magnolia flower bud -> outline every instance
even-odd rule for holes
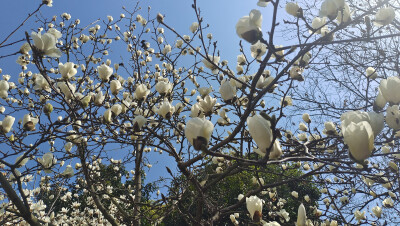
[[[301,17],[303,16],[303,12],[302,10],[297,3],[292,2],[288,2],[285,7],[286,12],[291,15],[295,17]]]
[[[247,209],[250,214],[251,217],[254,222],[260,222],[260,221],[262,217],[262,208],[264,203],[265,202],[256,196],[251,196],[246,198],[246,205]]]
[[[52,104],[48,103],[44,106],[43,111],[46,115],[48,115],[53,111],[53,107]]]
[[[344,142],[348,145],[350,157],[354,158],[354,160],[358,162],[362,162],[370,156],[374,147],[374,134],[371,127],[369,123],[365,121],[362,121],[358,123],[351,122],[346,128],[343,133],[344,138]]]
[[[303,204],[300,204],[299,208],[298,208],[297,225],[295,226],[306,226],[307,224],[307,219],[306,212],[305,208]]]

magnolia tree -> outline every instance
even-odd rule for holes
[[[350,225],[354,224],[381,225],[399,223],[399,178],[400,82],[398,66],[400,25],[396,18],[396,10],[400,5],[398,0],[326,0],[304,1],[262,0],[252,2],[254,9],[237,19],[236,33],[242,40],[238,45],[237,62],[228,62],[214,40],[195,0],[192,6],[196,19],[185,34],[178,33],[168,21],[168,15],[141,9],[139,2],[134,9],[124,9],[119,18],[108,17],[93,24],[82,24],[67,13],[49,18],[37,17],[37,27],[27,29],[21,25],[0,42],[0,49],[12,49],[8,54],[3,50],[0,59],[16,57],[16,65],[3,65],[0,86],[1,119],[0,150],[0,221],[2,225],[39,225],[43,224],[136,225],[168,224],[164,220],[179,217],[187,225],[240,224],[265,225]],[[237,191],[240,183],[227,183],[234,177],[244,181],[243,174],[253,181],[240,187],[237,198],[224,201],[214,193],[222,184],[231,186],[222,191]],[[149,189],[146,175],[155,157],[163,170],[157,172],[160,179],[154,182],[155,189]],[[304,184],[318,188],[318,194],[311,194],[312,190],[288,190],[285,196],[280,190]],[[37,14],[42,7],[52,7],[52,0],[44,0],[26,19]],[[25,36],[15,37],[15,31],[25,29]],[[19,74],[10,74],[15,68],[19,68]],[[287,211],[295,205],[295,211]]]

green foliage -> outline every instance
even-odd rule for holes
[[[280,221],[279,217],[273,214],[271,216],[267,213],[279,211],[276,207],[281,200],[286,200],[286,204],[282,208],[289,212],[290,220],[287,224],[293,225],[297,218],[297,213],[298,207],[302,202],[308,211],[310,206],[317,205],[317,201],[320,197],[320,193],[318,188],[315,184],[311,182],[312,178],[308,177],[298,180],[291,180],[291,178],[297,178],[305,174],[300,169],[293,165],[284,170],[278,165],[267,165],[266,167],[260,168],[250,167],[239,171],[218,181],[215,185],[211,186],[205,193],[207,201],[203,206],[203,219],[211,216],[214,202],[223,208],[233,205],[237,203],[239,194],[246,194],[246,192],[257,189],[260,187],[253,177],[258,177],[263,179],[265,184],[278,184],[284,180],[289,182],[271,189],[266,189],[259,197],[266,201],[263,210],[263,219],[268,221],[272,220]],[[187,223],[180,212],[188,213],[195,217],[199,207],[198,197],[193,196],[194,192],[194,187],[188,182],[183,180],[184,177],[180,177],[175,182],[175,186],[169,190],[173,196],[183,192],[181,201],[178,204],[178,209],[170,213],[163,221],[164,225],[183,225]],[[237,210],[222,217],[219,222],[215,222],[219,225],[232,225],[229,215],[235,213],[239,213],[240,217],[236,219],[242,223],[249,223],[250,220],[245,201]],[[215,165],[208,164],[205,169],[197,174],[200,182],[202,178],[209,176],[205,186],[220,175],[215,173]],[[298,198],[293,197],[291,194],[292,190],[298,192]],[[310,202],[306,202],[303,198],[307,194],[310,198]],[[269,192],[276,193],[275,197],[270,198]],[[309,218],[313,219],[312,213],[308,213]]]

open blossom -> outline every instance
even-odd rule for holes
[[[72,84],[68,82],[58,82],[57,85],[60,89],[63,94],[64,94],[66,99],[71,99],[73,94],[75,93],[76,88],[76,84]]]
[[[204,63],[205,67],[206,67],[212,70],[213,74],[219,73],[218,72],[218,71],[217,67],[219,63],[220,59],[220,58],[221,57],[217,56],[208,55],[208,59],[206,59],[206,58],[201,61]],[[209,58],[211,61],[211,62],[208,60]]]
[[[251,45],[250,49],[251,51],[251,55],[252,57],[257,59],[258,60],[262,60],[262,56],[266,53],[267,49],[267,45],[263,43],[258,40],[255,44]]]
[[[357,220],[359,221],[367,219],[365,217],[365,211],[362,212],[358,210],[357,209],[354,213],[354,215],[356,219]]]
[[[321,34],[326,28],[326,17],[320,18],[321,17],[317,17],[315,18],[314,18],[312,22],[311,27],[314,29],[316,34]],[[310,31],[310,33],[313,33],[314,31]]]
[[[142,84],[141,84],[137,86],[134,94],[134,98],[137,99],[141,100],[146,98],[147,96],[150,92],[150,90],[148,90],[146,85]]]
[[[159,83],[158,81],[155,87],[156,91],[162,95],[168,94],[171,93],[173,87],[171,83],[170,83],[168,79],[159,79]]]
[[[1,128],[4,133],[8,133],[10,131],[15,120],[15,118],[11,116],[6,116],[1,123]]]
[[[255,9],[251,10],[251,11],[248,16],[243,16],[245,17],[240,18],[236,25],[236,32],[240,38],[244,39],[245,40],[250,43],[254,43],[262,38],[261,26],[262,24],[262,16],[260,11]]]
[[[34,74],[34,79],[35,77],[34,84],[35,82],[34,90],[46,90],[47,92],[51,92],[51,88],[50,85],[44,77],[43,75],[39,74]]]
[[[391,7],[385,7],[387,8],[382,8],[378,10],[375,16],[374,26],[384,26],[389,24],[394,20],[395,16],[395,10]]]
[[[31,36],[34,42],[34,45],[38,51],[39,50],[44,55],[57,58],[61,57],[61,52],[56,46],[57,39],[54,35],[50,33],[46,33],[42,35],[39,33],[33,32],[32,31]]]
[[[207,146],[211,138],[212,133],[214,129],[214,125],[208,120],[204,118],[202,118],[194,117],[187,122],[185,129],[185,135],[188,140],[196,150],[201,150],[201,149],[203,145]]]
[[[98,72],[99,76],[99,77],[103,82],[107,82],[112,74],[113,72],[113,68],[112,68],[105,64],[102,65],[97,67]]]
[[[46,173],[50,173],[51,171],[50,169],[57,161],[54,157],[52,153],[50,151],[42,156],[42,158],[37,158],[37,161],[41,164],[44,169],[44,170]]]
[[[394,77],[389,77],[386,79],[382,79],[380,83],[379,88],[383,96],[386,101],[392,104],[399,104],[400,102],[400,78],[396,76],[392,76]]]
[[[133,126],[135,130],[136,131],[140,130],[145,124],[147,121],[147,120],[144,116],[140,115],[139,115],[137,116],[136,116],[132,122],[133,124]]]
[[[175,107],[171,105],[171,103],[167,100],[165,100],[160,104],[158,109],[156,109],[156,113],[162,116],[163,118],[168,119],[170,118],[175,111]]]
[[[63,79],[67,80],[73,77],[77,72],[76,67],[75,69],[75,64],[71,62],[64,63],[66,64],[59,63],[59,71]]]
[[[374,215],[378,218],[380,218],[382,213],[382,208],[378,206],[376,206],[372,208],[372,211]]]
[[[394,105],[389,107],[388,107],[386,111],[386,124],[391,128],[395,130],[400,130],[400,114],[399,105]]]
[[[326,0],[322,3],[320,13],[321,18],[322,17],[327,17],[333,20],[334,19],[338,16],[338,14],[339,10],[343,8],[345,3],[344,4],[344,0]]]
[[[71,165],[67,165],[67,166],[63,173],[61,174],[64,176],[68,178],[72,177],[74,175],[74,171]]]
[[[246,205],[248,212],[249,212],[252,219],[252,220],[256,220],[253,218],[256,216],[258,220],[260,220],[262,216],[262,210],[264,202],[265,201],[261,199],[256,196],[249,196],[251,197],[246,197]]]
[[[35,131],[36,129],[35,127],[39,120],[37,117],[33,117],[29,114],[25,114],[27,115],[24,115],[22,123],[23,127],[26,131]]]

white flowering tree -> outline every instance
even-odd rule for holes
[[[173,224],[204,225],[223,224],[286,225],[295,223],[299,226],[312,225],[399,224],[399,176],[400,84],[398,58],[399,23],[396,19],[396,11],[400,6],[397,0],[364,1],[326,0],[304,1],[262,0],[252,2],[254,9],[237,19],[236,32],[241,39],[237,60],[233,65],[226,61],[211,33],[206,33],[208,26],[194,0],[193,8],[196,19],[186,34],[179,34],[162,14],[141,10],[139,2],[134,9],[124,9],[118,20],[109,16],[100,22],[84,25],[66,13],[50,18],[37,17],[37,27],[28,29],[24,37],[14,37],[23,24],[0,41],[0,50],[15,48],[9,52],[1,51],[0,59],[16,57],[16,65],[2,65],[0,88],[0,142],[0,225],[84,224],[93,225],[136,225]],[[42,7],[52,7],[52,0],[44,0],[26,19],[38,13]],[[20,74],[10,74],[11,68],[17,68]],[[150,172],[160,179],[148,180]],[[155,163],[160,171],[149,170]],[[230,192],[228,201],[221,191]]]

